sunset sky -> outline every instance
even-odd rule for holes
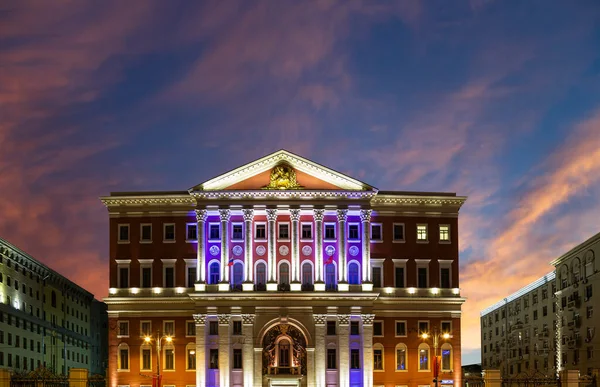
[[[556,1],[473,0],[469,1],[230,1],[8,1],[0,4],[0,235],[102,298],[108,291],[108,214],[98,197],[113,191],[184,190],[214,176],[276,150],[284,148],[385,190],[452,191],[469,197],[460,215],[461,289],[468,300],[463,309],[463,362],[479,362],[479,311],[552,270],[548,262],[600,230],[600,5],[596,0]]]

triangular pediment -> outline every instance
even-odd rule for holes
[[[280,150],[211,179],[194,187],[190,191],[250,190],[340,190],[363,191],[377,191],[374,187],[348,176],[285,150]]]

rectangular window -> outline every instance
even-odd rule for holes
[[[443,334],[446,333],[452,334],[452,325],[451,321],[442,321],[441,324],[441,331]]]
[[[232,227],[232,240],[243,240],[243,227],[241,223],[237,224],[233,224]]]
[[[196,354],[195,349],[187,349],[187,369],[190,370],[195,370],[196,368]]]
[[[174,286],[174,268],[172,267],[166,267],[165,270],[165,282],[164,286],[167,288],[173,288]]]
[[[360,369],[360,353],[358,349],[351,349],[350,360],[351,363],[350,366],[351,369]]]
[[[127,224],[119,224],[118,227],[118,242],[122,243],[126,243],[129,242],[129,225]]]
[[[128,362],[129,360],[128,349],[124,348],[119,349],[120,360],[119,369],[124,370],[128,370],[129,366]]]
[[[266,225],[264,224],[255,224],[255,239],[259,240],[263,240],[266,239]]]
[[[167,348],[169,349],[165,349],[165,364],[164,369],[167,370],[174,370],[174,354],[173,349]]]
[[[196,241],[197,239],[197,224],[186,224],[186,241]]]
[[[217,369],[219,368],[218,349],[211,348],[209,352],[209,368],[212,369]]]
[[[196,282],[197,271],[196,267],[188,267],[187,270],[187,287],[190,288],[194,288],[195,280]]]
[[[119,321],[118,325],[119,329],[118,333],[118,337],[129,337],[129,322],[127,321]]]
[[[142,370],[150,370],[151,368],[151,349],[142,349]]]
[[[373,287],[376,288],[381,288],[382,286],[382,268],[380,267],[372,267],[372,275]]]
[[[233,349],[233,369],[241,369],[243,368],[242,364],[242,349],[236,349]]]
[[[417,277],[418,281],[417,286],[419,288],[426,288],[428,287],[427,282],[427,268],[425,267],[419,267],[417,270]]]
[[[442,242],[449,242],[450,240],[450,226],[448,225],[439,225],[439,241]]]
[[[393,226],[393,241],[396,242],[405,242],[404,224],[395,223]]]
[[[140,239],[141,242],[151,242],[152,240],[152,225],[150,224],[142,224],[141,226]]]
[[[289,238],[289,223],[279,223],[278,226],[278,239],[288,240]]]
[[[209,225],[209,240],[219,240],[220,238],[220,225],[217,223],[212,223],[210,224]]]
[[[327,321],[327,335],[332,336],[336,335],[336,322],[334,321]]]
[[[129,286],[129,268],[127,267],[123,267],[119,268],[119,278],[120,282],[119,287],[122,288],[128,288]]]
[[[401,371],[405,371],[406,369],[406,347],[398,347],[396,351],[396,364],[397,362],[396,370]]]
[[[143,337],[150,336],[152,332],[151,331],[151,321],[141,321],[140,326],[140,336]]]
[[[163,324],[163,330],[165,335],[170,336],[174,336],[175,334],[175,322],[173,321],[164,321]]]
[[[218,335],[218,322],[216,321],[209,321],[209,335]]]
[[[384,240],[383,239],[382,230],[382,225],[380,224],[373,224],[372,222],[371,227],[371,241],[375,241],[375,242]]]
[[[193,321],[190,321],[186,322],[186,336],[190,337],[194,337],[196,334],[195,322]]]
[[[430,332],[429,325],[429,321],[419,321],[418,324],[418,330],[419,335],[422,335],[424,333],[428,333]]]
[[[330,224],[325,224],[325,237],[323,237],[327,240],[332,240],[336,238],[335,228],[335,224],[334,224],[328,223]]]
[[[328,348],[327,351],[327,369],[337,369],[336,349]]]
[[[357,321],[351,321],[350,324],[350,335],[358,335],[360,334],[359,327],[359,322]]]
[[[419,224],[421,225],[417,225],[417,241],[422,242],[426,241],[428,240],[427,233],[427,225],[425,224]]]
[[[310,223],[303,223],[301,226],[302,230],[302,234],[301,238],[305,240],[311,240],[312,238],[312,224]]]
[[[383,321],[375,321],[373,324],[373,336],[379,336],[379,337],[383,336]]]
[[[348,239],[351,240],[359,240],[359,228],[358,224],[349,224],[348,229]]]
[[[151,279],[152,275],[152,271],[151,267],[143,267],[142,270],[142,282],[141,286],[144,288],[148,288],[152,286]]]
[[[398,288],[403,288],[405,287],[405,283],[404,278],[405,277],[404,272],[404,267],[395,267],[395,287]]]
[[[242,335],[242,321],[238,320],[234,320],[233,322],[232,333],[234,335],[238,335],[236,336]]]
[[[592,285],[587,285],[585,289],[585,299],[587,300],[591,299],[592,295],[593,295],[592,290]]]
[[[373,352],[373,369],[377,371],[378,370],[383,370],[383,353],[382,349],[374,349]]]
[[[441,275],[440,282],[440,287],[443,288],[449,288],[451,287],[450,280],[450,268],[441,268],[440,271],[440,277]]]
[[[396,321],[396,337],[405,337],[407,336],[406,325],[406,321]]]
[[[175,241],[175,225],[173,224],[164,224],[164,235],[163,237],[164,241],[170,242]]]

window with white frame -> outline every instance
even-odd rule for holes
[[[394,223],[393,226],[393,242],[405,242],[405,227],[404,223]]]
[[[197,241],[198,237],[197,228],[197,224],[195,223],[187,223],[186,226],[186,241],[188,242]]]
[[[290,224],[286,222],[279,222],[278,225],[278,240],[289,240],[290,236]]]
[[[186,369],[189,370],[194,370],[195,372],[196,366],[196,357],[195,344],[193,343],[188,343],[186,347]]]
[[[428,240],[428,229],[427,224],[418,224],[417,227],[417,241],[420,242],[427,242]]]
[[[191,288],[195,287],[195,283],[197,278],[197,264],[196,259],[185,259],[186,265],[186,287]]]
[[[142,320],[140,323],[140,336],[143,337],[151,336],[152,334],[152,328],[151,321],[149,320]]]
[[[130,266],[131,260],[116,260],[117,266],[117,286],[120,288],[129,288],[130,284],[129,278],[130,274]],[[7,279],[7,285],[10,286],[10,281],[8,276]],[[14,284],[17,284],[16,280]],[[18,284],[17,287],[18,289]]]
[[[376,337],[382,337],[384,334],[384,321],[380,320],[376,320],[373,324],[373,336]]]
[[[129,371],[129,347],[126,343],[122,343],[118,345],[118,371]]]
[[[313,239],[312,227],[312,223],[302,223],[301,226],[301,239],[304,240],[309,241]]]
[[[380,288],[384,286],[383,281],[383,263],[384,259],[375,258],[371,258],[371,277],[374,289],[375,288]]]
[[[190,320],[186,321],[186,337],[195,337],[196,333],[196,330],[195,323],[193,320]]]
[[[417,267],[417,288],[429,288],[429,264],[430,260],[426,259],[418,259],[414,261],[416,261]]]
[[[165,223],[163,226],[163,242],[175,242],[175,224],[171,223]]]
[[[396,320],[395,323],[395,337],[406,337],[407,335],[407,322],[404,320]]]
[[[167,288],[171,288],[175,287],[175,267],[176,259],[162,259],[163,269],[163,287]]]
[[[430,332],[429,321],[427,320],[420,320],[422,321],[418,321],[418,332],[419,336],[423,335],[425,333],[429,334]]]
[[[163,331],[164,335],[173,337],[175,334],[175,323],[173,320],[169,320],[167,321],[163,321]]]
[[[140,265],[140,286],[143,288],[150,288],[152,285],[152,269],[153,259],[140,259],[138,261]]]
[[[379,242],[383,241],[383,231],[382,224],[378,223],[371,223],[371,231],[370,238],[371,242]]]
[[[453,260],[443,260],[439,259],[438,262],[440,270],[440,274],[439,287],[448,289],[452,287],[452,264]]]
[[[450,241],[450,225],[439,225],[439,239],[440,243],[449,243]]]
[[[442,334],[449,333],[447,334],[452,334],[452,322],[450,321],[442,321],[440,326]]]
[[[407,362],[408,360],[407,351],[407,347],[404,343],[400,343],[398,344],[397,344],[395,349],[396,367],[396,371],[406,371],[408,370],[408,366]]]
[[[209,223],[209,240],[212,241],[216,241],[220,240],[220,224],[218,223]]]
[[[384,347],[379,343],[373,345],[373,369],[375,372],[380,371],[384,371]]]
[[[429,371],[430,367],[430,365],[429,346],[425,343],[421,343],[418,348],[419,367],[419,371]]]
[[[324,226],[324,239],[327,240],[335,240],[336,236],[336,224],[334,223],[325,223]]]
[[[231,237],[232,241],[242,241],[244,240],[243,231],[243,224],[241,223],[233,223],[232,226],[232,235]]]
[[[119,224],[118,227],[118,243],[129,243],[130,237],[130,233],[129,224]]]
[[[348,226],[348,240],[352,241],[356,241],[360,240],[359,231],[359,224],[357,223],[349,223]]]
[[[169,371],[174,371],[175,369],[174,352],[174,346],[171,344],[166,344],[164,348],[164,365],[163,369]]]
[[[152,350],[151,346],[147,344],[143,344],[140,348],[140,357],[141,362],[140,364],[141,370],[144,370],[148,371],[152,369]]]
[[[452,347],[450,343],[444,343],[441,347],[441,370],[447,372],[451,371],[452,369]]]
[[[152,224],[146,223],[140,225],[140,242],[143,243],[151,243],[152,241]]]
[[[266,240],[266,224],[264,223],[255,223],[254,228],[255,226],[255,231],[254,236],[255,234],[255,240]]]
[[[399,288],[406,288],[406,267],[407,259],[397,259],[393,259],[394,265],[394,287]]]
[[[129,321],[119,321],[118,324],[118,333],[117,337],[121,338],[125,337],[129,337]]]

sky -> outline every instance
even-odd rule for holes
[[[462,308],[463,363],[480,362],[479,311],[552,270],[549,262],[600,230],[600,3],[594,0],[348,1],[101,1],[5,1],[0,6],[0,235],[101,298],[108,294],[108,213],[98,198],[113,191],[182,190],[283,147],[384,190],[450,191],[469,197],[459,217],[461,293],[469,299]]]

